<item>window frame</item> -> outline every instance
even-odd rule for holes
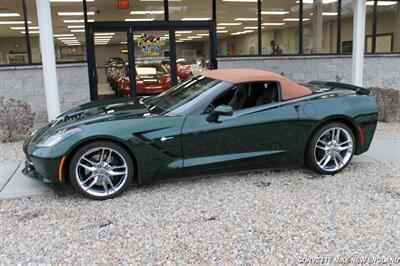
[[[247,85],[256,84],[263,83],[261,84],[270,83],[275,83],[277,86],[277,101],[275,102],[259,105],[254,106],[236,110],[232,110],[234,114],[243,110],[247,110],[253,108],[259,108],[262,106],[267,106],[273,104],[281,103],[283,102],[282,97],[282,87],[280,82],[275,80],[268,80],[266,81],[257,81],[240,83],[234,84],[230,87],[221,92],[212,99],[208,104],[202,114],[208,114],[206,111],[215,100],[223,95],[230,92],[230,90],[234,90],[235,91],[238,87],[238,86],[243,84]],[[215,106],[213,107],[217,107],[219,106]]]

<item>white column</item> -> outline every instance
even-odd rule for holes
[[[363,68],[364,60],[365,38],[365,31],[366,9],[366,0],[353,0],[354,4],[354,10],[353,33],[353,41],[352,64],[352,82],[354,85],[361,86],[363,85]]]
[[[313,53],[320,53],[324,51],[322,51],[323,45],[323,4],[322,0],[318,0],[313,2],[313,11],[312,28],[313,44],[312,42]]]
[[[46,98],[48,117],[49,121],[53,120],[56,117],[60,114],[60,107],[58,86],[57,82],[56,63],[53,35],[51,12],[49,0],[36,0],[37,13],[39,30],[40,30],[40,47],[43,70],[43,74]]]

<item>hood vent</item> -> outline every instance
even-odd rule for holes
[[[85,112],[77,112],[79,113],[75,113],[67,115],[62,118],[62,121],[65,122],[73,120],[76,120],[82,117],[84,113]]]

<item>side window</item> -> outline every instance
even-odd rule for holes
[[[209,112],[215,108],[220,105],[229,105],[235,110],[240,110],[257,106],[273,103],[279,101],[279,83],[271,81],[269,82],[263,82],[249,83],[239,84],[228,90],[223,93],[216,98],[214,100],[207,109],[205,113]]]

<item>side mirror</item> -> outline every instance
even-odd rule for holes
[[[220,116],[232,116],[233,114],[233,109],[231,106],[227,105],[221,105],[217,107],[212,111],[211,111],[207,118],[207,121],[210,122],[214,122],[214,123],[218,122],[219,115]]]

